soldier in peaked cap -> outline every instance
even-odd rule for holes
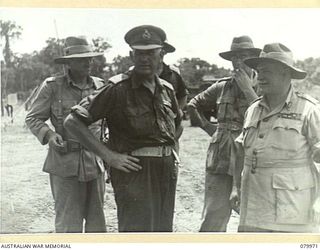
[[[262,96],[253,102],[246,112],[243,131],[236,141],[242,145],[239,150],[244,150],[244,168],[236,171],[234,177],[237,184],[241,178],[241,188],[240,223],[238,231],[245,232],[319,232],[320,198],[319,186],[320,182],[320,174],[314,162],[320,162],[320,103],[312,97],[296,91],[291,83],[292,79],[304,79],[307,73],[293,66],[294,62],[292,52],[284,45],[279,42],[265,45],[259,57],[245,60],[245,64],[258,71],[258,83],[261,89]],[[238,199],[237,192],[233,192],[233,200]]]
[[[203,213],[203,222],[199,232],[225,232],[231,213],[231,208],[229,199],[232,188],[232,177],[234,166],[238,162],[234,160],[230,161],[237,153],[234,146],[234,140],[241,132],[245,111],[251,102],[258,97],[254,89],[254,73],[248,66],[244,65],[243,61],[251,57],[257,56],[261,50],[254,47],[251,38],[247,36],[240,36],[233,39],[230,51],[220,53],[219,55],[226,60],[231,61],[234,69],[234,76],[223,78],[203,92],[194,97],[188,104],[190,115],[195,118],[200,127],[212,137],[207,154],[206,167],[205,192],[205,201]],[[218,122],[217,127],[212,124],[204,117],[203,111],[215,109],[217,115],[216,118]]]
[[[117,207],[118,223],[119,232],[168,232],[172,230],[177,174],[175,170],[174,148],[176,128],[180,125],[181,118],[178,105],[172,85],[156,76],[159,66],[162,61],[161,51],[167,34],[161,29],[150,25],[144,25],[133,28],[125,36],[125,40],[132,49],[130,56],[134,63],[134,67],[132,71],[112,77],[109,81],[111,83],[94,95],[87,98],[79,105],[73,108],[73,113],[65,120],[65,127],[80,140],[82,144],[104,159],[111,168],[111,180],[114,190]],[[107,118],[110,134],[107,148],[90,134],[86,126],[102,118]]]
[[[37,137],[41,144],[49,144],[48,154],[42,170],[50,174],[50,184],[55,204],[55,232],[62,233],[101,232],[106,232],[105,218],[103,209],[105,184],[104,181],[104,168],[102,160],[92,152],[85,148],[69,133],[63,128],[63,122],[66,116],[70,113],[71,107],[79,103],[81,99],[104,85],[104,81],[100,78],[89,76],[90,60],[94,57],[103,55],[93,51],[84,37],[67,37],[65,41],[64,56],[55,59],[55,63],[67,65],[67,73],[64,75],[47,78],[41,86],[26,118],[26,123],[33,134]],[[100,134],[100,128],[99,124],[93,124],[90,128],[90,133],[98,137]],[[45,123],[49,118],[54,128],[53,130]],[[86,224],[83,229],[84,219]]]

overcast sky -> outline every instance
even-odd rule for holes
[[[14,21],[23,28],[21,38],[12,43],[12,51],[22,53],[30,53],[35,50],[39,50],[45,46],[45,42],[48,37],[55,37],[64,38],[70,35],[86,35],[89,39],[99,36],[105,37],[112,46],[106,53],[107,62],[111,62],[112,58],[119,54],[123,56],[128,55],[129,48],[123,38],[126,32],[133,27],[144,24],[151,24],[161,27],[167,34],[168,41],[176,47],[176,52],[166,56],[165,62],[174,63],[179,59],[185,57],[198,57],[219,66],[230,68],[231,63],[219,57],[217,53],[229,50],[233,37],[243,35],[250,35],[256,47],[262,48],[264,44],[274,42],[281,42],[292,50],[295,58],[301,60],[310,57],[320,57],[320,34],[319,30],[320,20],[320,9],[229,9],[225,8],[213,9],[80,9],[60,9],[2,8],[0,13],[1,19]],[[5,45],[2,40],[1,46]],[[55,28],[56,21],[57,33]]]

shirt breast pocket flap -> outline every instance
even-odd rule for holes
[[[235,102],[235,98],[234,97],[222,96],[224,97],[219,97],[217,101],[218,106],[220,104],[233,104]]]
[[[298,173],[278,174],[274,174],[272,181],[272,186],[275,191],[275,196],[276,222],[282,224],[305,224],[310,222],[311,218],[309,213],[312,202],[312,197],[313,189],[312,189],[315,185],[313,177],[310,171],[306,171],[306,169],[301,169]]]
[[[275,129],[280,128],[278,129],[291,130],[291,132],[295,132],[300,133],[302,126],[302,121],[298,120],[291,119],[279,118],[274,123],[272,128]]]
[[[293,190],[302,190],[314,187],[315,186],[314,179],[310,171],[301,171],[301,173],[292,174],[274,174],[272,184],[274,189]]]
[[[301,136],[302,124],[303,126],[302,121],[298,120],[279,118],[274,123],[272,127],[272,132],[270,140],[273,147],[285,150],[294,151],[298,150],[300,137]]]
[[[147,116],[151,111],[149,109],[141,107],[128,107],[126,111],[125,112],[126,116],[128,116],[130,118],[137,118]]]
[[[77,104],[77,101],[75,100],[63,100],[62,105],[63,109],[63,113],[65,114],[69,114],[71,112],[71,108]]]
[[[71,112],[71,108],[77,104],[77,101],[73,100],[62,100],[62,104],[61,104],[57,101],[53,103],[52,108],[53,113],[57,115],[61,114],[60,113],[65,116],[69,114]]]

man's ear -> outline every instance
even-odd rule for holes
[[[161,57],[163,58],[166,53],[167,52],[163,49],[161,49],[160,54]]]
[[[132,51],[130,51],[129,54],[131,60],[133,61],[134,52]]]

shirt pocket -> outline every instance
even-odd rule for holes
[[[166,122],[166,126],[168,130],[168,132],[174,134],[175,130],[175,119],[177,116],[177,115],[172,109],[172,104],[170,102],[166,101],[164,101],[163,104],[164,115],[164,119]]]
[[[300,146],[298,142],[302,139],[301,138],[302,121],[298,120],[288,119],[278,118],[274,123],[272,127],[272,130],[270,136],[270,145],[274,148],[282,150],[294,152],[298,151]]]
[[[218,109],[217,118],[219,121],[223,121],[226,119],[230,119],[230,121],[233,117],[232,116],[234,107],[235,99],[234,97],[224,96],[223,97],[219,97],[217,101]]]
[[[312,202],[312,197],[314,184],[314,180],[312,175],[310,171],[306,171],[306,169],[300,169],[294,173],[274,174],[272,181],[272,186],[275,191],[275,199],[276,223],[283,224],[305,224],[310,223],[312,219],[310,214]]]
[[[54,101],[52,105],[52,111],[53,113],[57,118],[61,113],[63,116],[64,119],[71,111],[71,108],[77,104],[78,102],[75,100],[62,100],[62,106],[58,101]]]
[[[147,135],[151,134],[155,125],[154,122],[154,117],[151,110],[150,110],[146,108],[132,107],[128,107],[125,112],[126,118],[127,116],[128,123],[130,130],[135,135],[141,136],[142,135]]]

